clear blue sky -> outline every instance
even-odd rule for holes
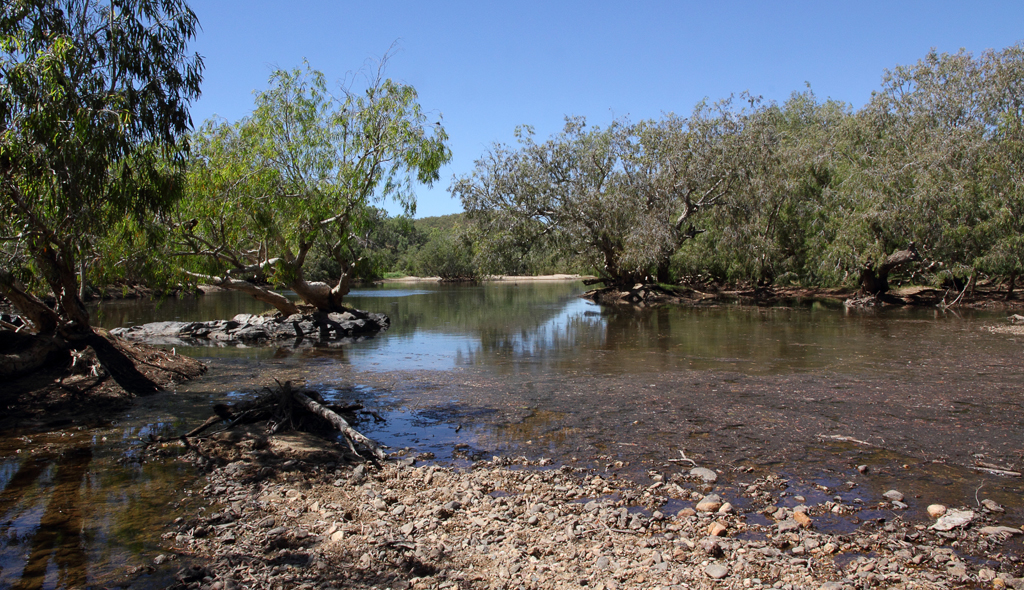
[[[560,130],[565,115],[581,115],[600,127],[626,114],[633,120],[657,117],[668,111],[687,115],[704,96],[713,100],[746,90],[780,102],[809,82],[819,98],[833,98],[861,107],[878,86],[885,69],[918,61],[933,47],[942,52],[996,50],[1024,40],[1024,1],[897,1],[689,2],[527,1],[503,2],[480,0],[469,2],[192,0],[202,28],[194,47],[205,59],[204,93],[191,109],[196,125],[215,114],[234,122],[252,111],[253,91],[265,88],[272,69],[298,67],[304,58],[335,82],[385,54],[394,42],[398,49],[388,64],[387,75],[416,87],[424,109],[442,114],[454,157],[433,189],[419,188],[417,218],[461,211],[461,205],[447,191],[453,177],[471,173],[475,161],[495,142],[511,142],[516,125],[531,124],[542,139]]]

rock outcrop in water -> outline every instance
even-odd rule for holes
[[[270,344],[285,340],[314,343],[346,343],[360,340],[387,329],[391,320],[384,314],[354,310],[341,313],[314,312],[306,314],[280,315],[262,315],[238,314],[231,319],[199,322],[166,321],[110,330],[112,334],[126,338],[144,341],[148,343],[181,346],[211,345],[216,346],[229,346]]]

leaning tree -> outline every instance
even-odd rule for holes
[[[194,279],[230,289],[245,291],[290,316],[298,311],[296,304],[270,287],[280,285],[292,290],[306,303],[322,311],[340,311],[362,249],[365,225],[376,219],[372,205],[393,199],[410,211],[415,209],[414,183],[432,184],[439,176],[439,169],[451,159],[447,136],[439,121],[433,124],[420,107],[414,87],[383,77],[384,60],[360,90],[347,83],[334,95],[321,73],[310,68],[276,71],[270,78],[270,88],[257,94],[253,115],[237,122],[208,121],[195,136],[187,194],[171,217],[173,253]],[[308,280],[304,267],[314,254],[331,258],[341,272],[329,282]]]
[[[94,258],[94,249],[108,229],[127,218],[143,220],[172,204],[183,188],[187,131],[190,127],[189,104],[199,96],[203,60],[186,48],[196,32],[197,17],[182,0],[113,0],[103,3],[80,0],[12,0],[5,3],[0,22],[0,292],[14,304],[34,332],[70,342],[92,339],[89,315],[80,298],[79,279],[83,260]],[[49,292],[56,304],[48,305],[37,294]]]

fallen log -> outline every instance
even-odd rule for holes
[[[352,427],[351,422],[341,415],[346,414],[354,421],[358,420],[357,411],[373,416],[377,421],[384,421],[376,412],[365,410],[361,404],[335,405],[327,404],[316,391],[293,388],[291,381],[278,382],[278,389],[268,389],[266,393],[254,399],[233,405],[215,404],[213,408],[215,414],[195,428],[183,435],[166,438],[150,435],[147,444],[181,441],[187,446],[191,446],[188,439],[204,439],[229,430],[240,424],[266,423],[266,433],[271,434],[290,429],[316,432],[328,429],[340,432],[354,456],[362,457],[355,445],[361,445],[370,451],[370,461],[383,461],[387,456],[378,444]],[[206,433],[212,426],[227,422],[225,426],[211,433]]]
[[[319,416],[333,425],[344,435],[353,453],[358,454],[353,443],[357,442],[368,448],[376,459],[384,460],[386,456],[382,449],[373,441],[351,427],[346,420],[338,414],[315,401],[300,391],[291,389],[289,381],[283,385],[283,389],[287,392],[306,409],[310,412]]]

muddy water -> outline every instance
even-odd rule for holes
[[[387,417],[385,424],[366,424],[365,432],[392,447],[432,453],[440,460],[467,463],[476,458],[512,454],[603,468],[621,463],[630,475],[642,478],[649,468],[670,474],[689,468],[680,455],[721,471],[727,485],[737,487],[768,471],[791,478],[791,491],[815,502],[841,495],[846,502],[876,503],[888,488],[903,490],[916,517],[932,501],[964,506],[986,496],[1008,506],[1007,524],[1024,524],[1021,482],[969,469],[979,461],[1020,470],[1024,456],[1024,382],[1022,339],[986,331],[983,326],[1005,322],[1005,314],[945,313],[934,310],[855,312],[820,303],[768,308],[726,306],[700,309],[606,310],[576,298],[583,288],[578,282],[473,285],[397,284],[355,291],[348,300],[357,307],[391,315],[393,329],[375,338],[338,349],[192,347],[178,351],[206,359],[211,373],[177,391],[145,400],[116,421],[55,433],[16,433],[0,440],[0,586],[55,587],[109,583],[128,568],[148,564],[158,552],[161,527],[173,518],[178,489],[197,476],[174,460],[139,463],[139,438],[149,432],[180,433],[206,416],[211,402],[244,397],[277,379],[301,379],[330,397],[361,400]],[[112,327],[158,320],[203,320],[264,311],[263,305],[227,292],[196,299],[110,303],[95,312],[101,326]],[[160,586],[164,569],[136,580],[135,587]],[[839,520],[820,524],[840,530],[854,524]]]

